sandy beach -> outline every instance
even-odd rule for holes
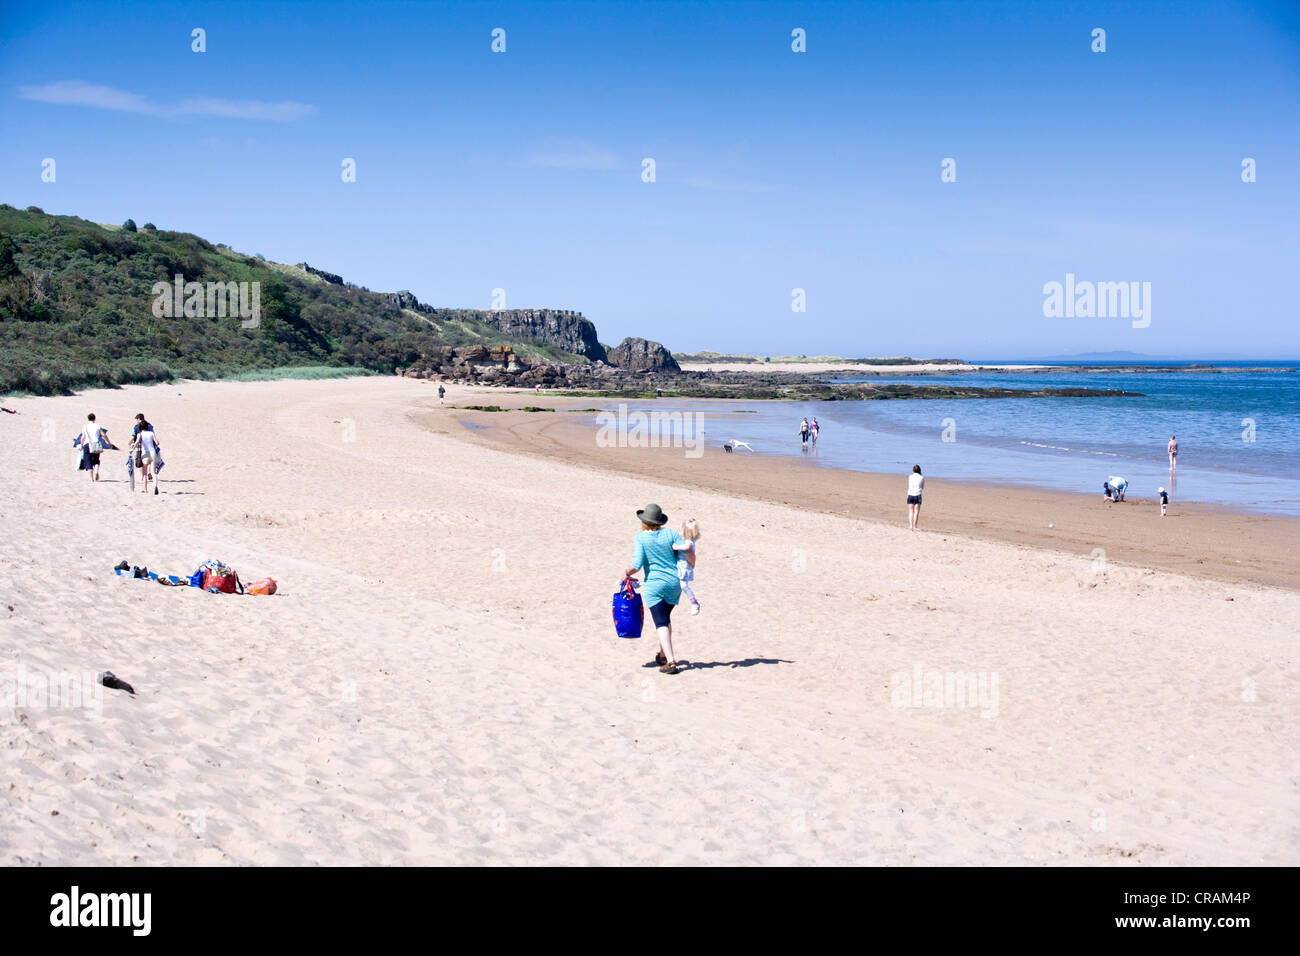
[[[947,484],[928,484],[920,534],[907,532],[898,476],[859,475],[709,449],[695,461],[675,449],[603,449],[571,409],[601,403],[456,386],[439,407],[435,385],[391,376],[315,382],[187,383],[91,392],[73,397],[5,400],[21,414],[0,416],[0,512],[8,553],[0,592],[0,728],[4,734],[0,859],[6,864],[770,864],[1293,865],[1300,861],[1295,720],[1300,684],[1294,633],[1300,602],[1296,522],[1181,506],[1163,525],[1150,504],[1106,507],[1099,497]],[[654,638],[616,639],[609,601],[638,527],[633,511],[652,501],[703,526],[696,586],[704,613],[674,618],[681,675],[649,668]],[[159,497],[127,493],[124,451],[107,453],[98,485],[75,470],[71,442],[90,410],[124,448],[134,412],[148,413],[167,460]],[[114,576],[118,560],[185,575],[208,557],[231,563],[246,581],[270,575],[282,585],[275,597],[208,595]],[[38,693],[42,681],[109,669],[135,686],[135,698],[111,689],[75,702]],[[555,413],[461,411],[467,403],[556,407]]]

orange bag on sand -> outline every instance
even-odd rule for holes
[[[253,584],[246,586],[246,593],[252,595],[274,595],[277,590],[277,581],[268,577],[255,582]]]

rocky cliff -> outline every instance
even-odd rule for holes
[[[568,310],[530,309],[488,310],[480,314],[480,320],[496,328],[509,337],[557,347],[565,352],[582,356],[594,361],[605,361],[605,350],[598,340],[595,325],[579,312]]]

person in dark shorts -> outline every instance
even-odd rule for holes
[[[98,481],[101,452],[109,446],[106,435],[101,427],[97,425],[95,415],[90,413],[79,440],[81,451],[81,461],[77,469],[89,471],[92,481]]]
[[[909,530],[913,531],[917,529],[924,485],[924,479],[919,465],[914,465],[912,472],[908,477],[908,490],[907,499],[909,522]]]
[[[644,576],[641,591],[644,604],[648,607],[657,632],[660,648],[656,658],[660,671],[669,674],[679,674],[679,668],[673,652],[671,615],[681,596],[680,582],[677,571],[677,555],[673,545],[685,547],[686,543],[675,530],[666,527],[668,519],[658,504],[650,504],[635,513],[642,524],[642,530],[634,538],[634,553],[631,565],[622,573],[620,584],[643,570]]]

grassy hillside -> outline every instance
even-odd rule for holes
[[[189,234],[155,229],[150,225],[102,226],[76,217],[48,215],[33,206],[24,211],[0,203],[0,392],[65,393],[76,388],[162,381],[177,378],[211,378],[276,369],[322,366],[389,373],[444,345],[507,344],[500,332],[476,319],[474,310],[439,309],[427,314],[400,308],[388,296],[343,283],[327,272],[269,262]],[[171,281],[178,272],[189,282],[261,282],[261,320],[258,328],[243,329],[238,318],[156,318],[153,314],[152,284]],[[523,357],[583,361],[543,346],[510,342]]]

